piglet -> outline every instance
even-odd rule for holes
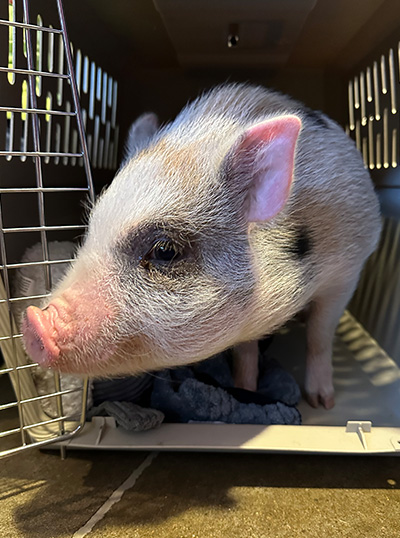
[[[333,120],[283,95],[252,85],[232,84],[217,87],[186,106],[173,122],[158,129],[156,115],[144,114],[131,128],[124,165],[91,211],[87,236],[74,264],[42,310],[31,305],[26,312],[23,330],[26,350],[40,365],[62,372],[95,376],[119,376],[201,361],[228,348],[234,347],[236,386],[253,390],[257,387],[257,340],[277,329],[307,306],[307,355],[305,390],[310,405],[334,406],[331,358],[334,329],[357,283],[362,266],[377,244],[381,227],[378,203],[371,180],[354,143]]]

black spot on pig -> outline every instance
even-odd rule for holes
[[[307,119],[314,125],[325,129],[329,128],[329,126],[324,116],[321,112],[317,111],[315,111],[307,107],[305,107],[303,111],[303,113],[306,119]]]
[[[290,253],[292,254],[300,260],[307,256],[311,252],[311,248],[312,248],[310,235],[305,227],[300,227],[297,231],[294,237],[294,239],[289,248]]]

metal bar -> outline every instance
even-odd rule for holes
[[[32,300],[36,300],[46,298],[50,296],[50,294],[42,294],[40,295],[28,296],[24,296],[12,298],[9,299],[10,304],[11,303],[15,303],[28,300],[30,301]],[[0,304],[4,303],[7,301],[3,299],[1,301],[0,299]]]
[[[45,223],[44,192],[38,192],[38,203],[41,243],[43,260],[47,261],[50,259],[49,255]],[[31,114],[32,121],[33,141],[34,152],[40,153],[40,128],[37,114]],[[31,37],[31,30],[26,30],[26,44],[28,69],[30,72],[34,71],[34,61]],[[30,74],[28,78],[29,95],[30,99],[30,104],[33,109],[37,109],[37,103],[35,89],[35,77]],[[43,188],[43,181],[41,157],[38,155],[34,157],[36,176],[36,183],[38,187]],[[44,265],[46,291],[50,291],[52,285],[50,269],[49,265]],[[24,22],[29,24],[29,13],[28,0],[23,0],[23,6]]]
[[[48,115],[71,116],[76,116],[76,111],[69,112],[56,110],[38,109],[27,108],[15,107],[4,107],[0,106],[0,112],[7,112],[26,113],[41,114]]]
[[[58,434],[50,437],[50,438],[43,441],[35,442],[29,445],[24,445],[19,447],[6,450],[0,452],[0,459],[3,458],[20,453],[21,451],[29,449],[33,447],[37,447],[38,448],[43,447],[52,443],[55,441],[63,441],[69,439],[82,429],[84,425],[84,421],[80,421],[78,425],[73,431],[69,432],[60,438]]]
[[[20,373],[16,372],[17,378],[14,388],[16,393],[17,400],[16,404],[18,409],[18,413],[20,425],[24,425],[24,417],[22,408],[20,403],[21,397],[21,386],[19,374]],[[0,229],[1,227],[0,247],[3,265],[6,266],[7,262],[7,255],[4,235],[3,230],[2,201],[0,197]],[[3,267],[3,276],[6,295],[6,299],[10,299],[10,290],[9,277],[7,267]],[[10,327],[10,336],[13,337],[13,318],[10,303],[6,300],[7,304]],[[22,429],[20,428],[14,433],[20,433],[22,445],[26,445],[25,439],[25,435]],[[16,356],[16,348],[14,339],[11,339],[13,355]],[[15,31],[14,31],[13,39],[15,40]],[[15,50],[15,43],[13,43],[14,52]],[[13,117],[12,112],[11,115]]]
[[[2,432],[0,432],[0,438],[15,434],[20,433],[22,433],[22,429],[21,427],[10,430],[6,430]]]
[[[37,157],[75,157],[80,158],[84,156],[83,153],[71,153],[57,152],[59,153],[51,152],[46,152],[36,151],[30,152],[4,151],[0,151],[0,156],[14,156]]]
[[[59,17],[67,63],[67,70],[69,77],[72,92],[74,107],[77,113],[76,117],[80,142],[83,154],[84,164],[89,190],[89,198],[93,204],[95,199],[94,189],[88,153],[86,141],[84,124],[80,108],[79,93],[74,75],[74,68],[71,51],[62,4],[62,0],[57,0],[57,5]],[[85,381],[83,388],[81,420],[81,426],[85,420],[88,387],[88,380]],[[59,414],[63,415],[62,406],[62,401],[61,396],[57,396],[57,405]],[[63,419],[60,423],[60,432],[62,438],[65,433]],[[56,383],[56,388],[60,389],[60,379],[58,375],[55,379]],[[65,447],[61,447],[61,457],[65,458]]]
[[[19,406],[17,402],[12,402],[10,403],[0,405],[0,411],[3,411],[11,408]]]
[[[18,335],[6,336],[0,337],[0,341],[4,341],[11,340],[18,337],[22,337],[22,334],[20,334]],[[12,368],[8,371],[13,371],[17,369],[18,368]],[[0,372],[3,373],[3,370]]]
[[[56,398],[57,413],[59,417],[63,417],[64,413],[63,408],[63,404],[61,394],[63,394],[61,387],[61,381],[60,374],[57,372],[54,373],[54,378],[56,390],[58,394]],[[64,421],[60,419],[59,426],[59,432],[61,436],[65,433],[65,428]],[[64,451],[61,451],[61,458],[65,460],[65,448]]]
[[[14,269],[24,267],[40,266],[47,265],[54,265],[62,263],[70,263],[75,261],[74,259],[70,259],[68,260],[46,260],[35,262],[29,262],[12,264],[0,265],[0,269],[3,269],[5,267],[8,269]]]
[[[62,395],[65,395],[76,392],[80,392],[84,389],[81,386],[80,388],[61,390],[56,390],[56,392],[49,394],[42,395],[35,397],[30,398],[21,400],[20,404],[25,404],[43,400]],[[4,406],[0,406],[0,410],[2,410]],[[4,404],[9,406],[12,404]]]
[[[62,390],[48,394],[46,394],[31,398],[22,400],[20,402],[23,406],[23,404],[31,403],[36,401],[40,401],[61,395],[65,395],[70,394],[76,392],[83,392],[83,386],[78,388],[68,389]],[[17,406],[19,402],[11,402],[9,403],[0,405],[0,412]]]
[[[40,401],[54,397],[59,396],[65,395],[76,392],[82,392],[83,388],[81,386],[80,388],[70,389],[60,390],[56,390],[56,392],[26,399],[21,401],[22,404],[31,403],[35,401]]]
[[[88,396],[89,386],[89,379],[87,376],[84,380],[83,384],[83,388],[81,404],[81,423],[82,427],[85,424],[86,420],[86,412]]]
[[[3,264],[3,273],[4,285],[6,292],[8,314],[11,334],[8,336],[13,337],[13,318],[9,301],[11,296],[10,289],[10,285],[7,264],[7,254],[5,242],[3,218],[2,211],[2,201],[0,198],[0,251]],[[17,400],[18,415],[20,424],[23,425],[24,421],[23,409],[20,403],[21,399],[21,385],[18,371],[16,371],[17,379],[15,385],[15,389]],[[26,444],[25,434],[23,430],[20,428],[22,446]],[[11,337],[13,355],[16,356],[15,340]],[[13,369],[11,373],[15,373],[15,369]]]
[[[54,419],[50,419],[46,421],[36,423],[23,426],[23,430],[28,430],[33,428],[50,424],[55,423],[62,421],[69,420],[71,421],[73,417],[69,416],[62,416]]]
[[[31,37],[31,29],[25,30],[25,38],[28,70],[18,70],[28,75],[28,81],[30,104],[33,109],[37,108],[37,104],[35,90],[35,78],[32,74],[34,71],[34,65],[32,44]],[[21,386],[19,372],[17,369],[16,373],[17,377],[18,395],[18,409],[20,418],[22,443],[24,446],[26,443],[25,432],[23,427],[25,424],[23,407],[20,402],[21,398]],[[32,124],[34,151],[40,152],[39,124],[37,114],[31,114]],[[42,174],[40,156],[34,156],[37,186],[42,187]],[[23,17],[24,23],[29,24],[29,13],[28,0],[23,0]],[[39,195],[39,221],[41,225],[45,225],[41,215],[44,215],[43,204],[43,192]],[[45,232],[41,232],[43,257],[45,259],[49,259],[47,248],[43,243],[46,239]],[[45,267],[46,284],[50,278],[49,268]],[[15,339],[12,340],[14,356],[16,356]],[[4,267],[8,263],[4,257],[3,261]],[[2,273],[7,274],[8,269],[5,267]],[[10,303],[9,305],[10,319],[12,319]],[[3,222],[1,225],[4,234],[4,230]],[[9,298],[11,294],[8,292],[7,297]]]
[[[50,187],[46,187],[38,188],[40,187],[30,188],[25,188],[0,188],[0,194],[16,194],[27,193],[46,192],[50,193],[65,192],[86,192],[90,189],[87,187],[56,187],[52,188]]]
[[[95,201],[95,194],[90,165],[87,147],[84,124],[80,108],[79,95],[74,74],[74,68],[68,36],[64,14],[62,3],[62,0],[57,0],[57,5],[61,29],[64,42],[64,46],[66,55],[68,70],[70,77],[71,87],[73,98],[74,106],[77,113],[77,120],[79,136],[83,153],[85,170],[89,189],[89,196],[92,203]]]
[[[69,263],[75,261],[74,259],[69,259],[71,260],[46,260],[35,262],[30,262],[11,264],[7,264],[4,266],[0,265],[0,269],[3,269],[5,267],[8,269],[12,269],[24,267],[40,266],[45,265],[53,265],[63,263]]]
[[[43,31],[56,34],[61,34],[63,30],[48,27],[44,27],[31,24],[16,22],[12,22],[7,20],[1,19],[0,20],[0,25],[9,26],[18,28],[29,29],[39,31]]]
[[[0,438],[15,434],[19,432],[24,431],[38,427],[56,423],[62,421],[68,420],[72,421],[74,417],[68,416],[61,416],[63,417],[58,417],[54,419],[49,419],[49,420],[36,423],[32,424],[25,425],[19,428],[16,428],[11,430],[7,430],[3,432],[0,433]]]
[[[69,230],[76,230],[81,229],[87,227],[84,225],[62,225],[58,226],[43,226],[33,227],[11,228],[5,228],[4,233],[9,233],[30,232],[54,231]],[[51,261],[49,260],[43,260],[46,261]]]
[[[0,67],[0,72],[12,73],[25,75],[36,76],[42,76],[54,78],[60,79],[58,78],[69,79],[68,75],[50,72],[38,71],[33,69],[33,67],[28,69],[19,69],[4,67]]]
[[[85,131],[80,108],[79,92],[74,75],[74,68],[71,51],[70,44],[67,33],[66,25],[61,0],[57,0],[57,6],[62,33],[67,62],[67,71],[70,77],[70,81],[71,87],[75,110],[77,111],[77,120],[80,142],[83,153],[85,170],[88,182],[89,192],[89,196],[94,203],[94,192],[90,166],[86,144]],[[57,398],[57,410],[59,415],[63,416],[63,408],[61,396]],[[59,374],[57,373],[55,377],[57,391],[61,389],[61,383]],[[60,422],[60,432],[61,436],[65,433],[64,422]],[[64,459],[66,450],[64,446],[61,449],[61,458]],[[85,408],[86,406],[86,398],[85,400]]]
[[[1,370],[0,371],[0,375],[1,375],[12,372],[16,370],[29,369],[29,368],[38,367],[38,364],[36,363],[31,363],[11,368],[5,368]],[[22,334],[18,335],[14,335],[13,338],[20,337],[22,337]],[[3,336],[0,340],[4,338]]]

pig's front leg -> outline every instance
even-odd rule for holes
[[[306,397],[311,407],[317,407],[321,403],[326,409],[330,409],[335,405],[334,396],[332,358],[333,339],[338,322],[353,292],[355,285],[352,281],[351,285],[347,284],[338,287],[333,290],[326,291],[313,300],[310,305],[307,317],[307,352],[305,386]]]
[[[258,340],[247,342],[235,346],[233,353],[234,357],[233,366],[234,383],[235,387],[253,391],[257,391],[258,371]]]

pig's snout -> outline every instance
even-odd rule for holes
[[[22,327],[24,345],[28,355],[41,366],[61,372],[79,375],[83,374],[100,375],[105,364],[115,352],[117,339],[115,335],[115,311],[112,307],[96,289],[87,287],[85,292],[80,288],[68,288],[63,294],[53,298],[47,307],[42,309],[30,305],[26,311]]]
[[[55,326],[55,321],[58,317],[58,313],[55,307],[51,305],[47,309],[43,310],[31,305],[26,312],[23,324],[23,338],[26,350],[32,359],[44,367],[50,367],[56,362],[60,355],[60,350],[56,342],[57,332]]]

